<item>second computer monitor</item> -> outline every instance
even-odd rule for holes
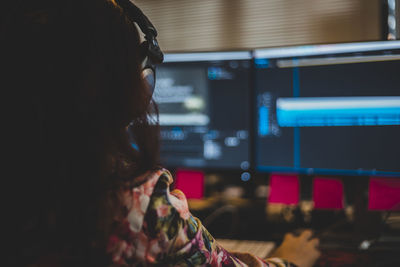
[[[170,167],[209,168],[249,169],[249,114],[250,110],[249,101],[249,87],[251,63],[251,52],[214,52],[212,53],[198,53],[166,54],[164,63],[157,67],[156,89],[154,94],[154,98],[159,108],[159,120],[161,128],[161,159],[163,164]]]
[[[371,175],[400,175],[400,41],[387,41],[328,45],[320,45],[256,50],[255,55],[257,102],[257,123],[256,158],[258,171],[291,171],[313,173]]]

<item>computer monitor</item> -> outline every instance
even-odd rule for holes
[[[349,43],[326,45],[315,45],[283,48],[261,49],[254,51],[257,122],[256,145],[256,168],[260,171],[274,171],[301,172],[311,174],[376,175],[400,176],[400,41],[381,41],[375,42]]]
[[[245,170],[249,168],[249,134],[250,98],[249,87],[252,59],[250,51],[240,51],[238,52],[215,52],[166,54],[164,63],[157,67],[156,87],[154,97],[159,109],[159,120],[161,128],[161,162],[168,167],[239,169]]]

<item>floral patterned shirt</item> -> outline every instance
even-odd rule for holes
[[[138,179],[146,182],[139,186],[122,192],[122,199],[128,211],[128,216],[118,223],[110,237],[107,249],[107,253],[111,256],[112,266],[245,266],[272,266],[277,267],[296,266],[278,258],[260,259],[247,253],[229,252],[220,246],[205,228],[198,219],[190,214],[185,196],[181,191],[177,190],[170,192],[169,188],[173,180],[171,175],[165,168],[156,171],[147,173]]]

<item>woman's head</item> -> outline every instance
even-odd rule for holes
[[[37,228],[32,230],[45,235],[47,244],[38,246],[51,250],[47,245],[53,241],[62,247],[66,244],[86,249],[103,238],[99,231],[107,232],[107,228],[111,223],[104,218],[111,218],[119,212],[112,191],[122,182],[156,166],[158,162],[158,128],[149,121],[149,115],[157,112],[141,76],[141,65],[144,55],[140,48],[140,38],[136,27],[130,22],[116,3],[110,0],[90,0],[80,1],[40,0],[36,1],[20,1],[10,5],[8,17],[2,23],[2,35],[5,41],[3,50],[7,71],[7,79],[3,81],[7,96],[9,112],[16,118],[8,126],[12,148],[9,161],[22,167],[13,169],[13,179],[24,187],[20,205],[25,207],[19,223],[21,228],[33,221]],[[139,148],[135,150],[131,146],[132,137]],[[27,252],[31,251],[30,244],[26,244]],[[32,247],[38,243],[32,240]],[[80,239],[81,244],[73,243]]]

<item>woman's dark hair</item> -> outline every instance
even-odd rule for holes
[[[125,215],[117,193],[122,186],[136,186],[134,178],[158,165],[158,134],[157,119],[157,110],[141,78],[141,62],[143,58],[140,47],[140,37],[136,28],[125,16],[122,9],[112,0],[63,1],[59,0],[40,0],[36,1],[9,1],[1,21],[2,63],[7,70],[1,86],[9,119],[2,124],[7,134],[7,170],[11,173],[6,179],[12,183],[8,187],[11,210],[5,210],[9,233],[6,245],[10,248],[7,266],[16,265],[21,266],[35,263],[56,261],[58,265],[77,266],[99,266],[108,264],[105,255],[108,234],[112,228],[114,219]],[[131,144],[133,139],[139,149],[134,149]]]

